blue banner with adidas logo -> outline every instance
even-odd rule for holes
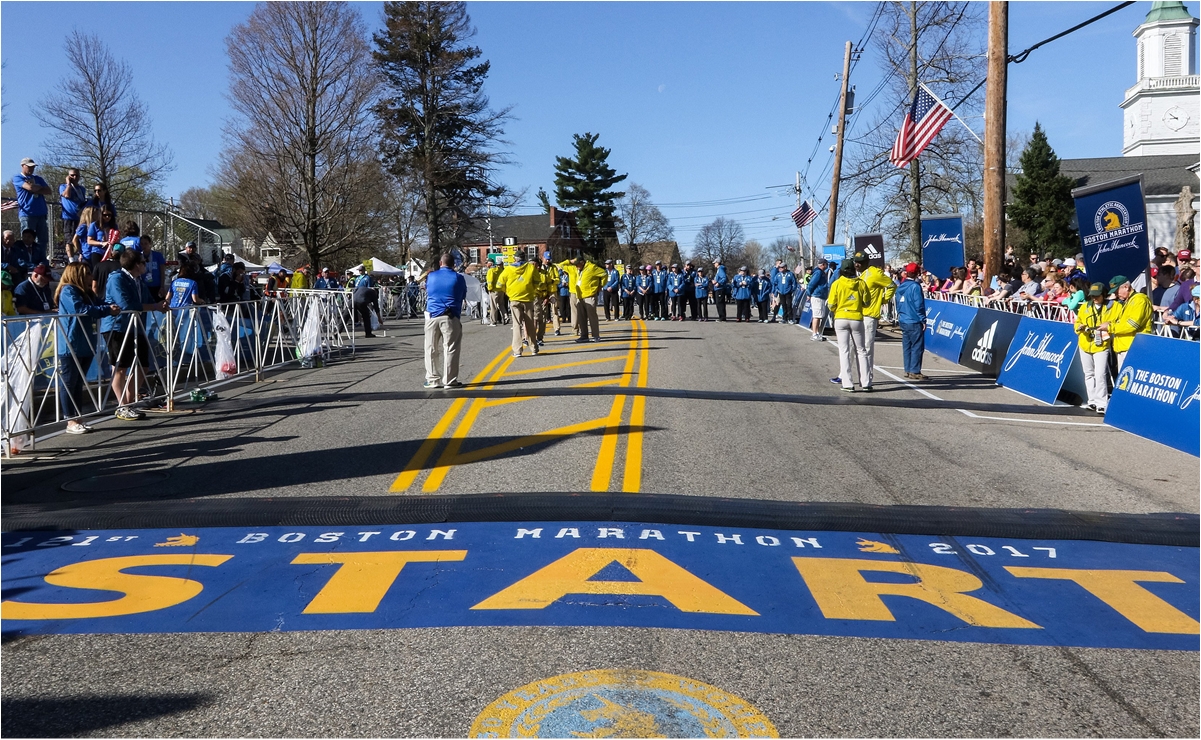
[[[1104,423],[1196,456],[1201,456],[1201,344],[1147,334],[1138,334],[1135,338],[1116,380]]]
[[[1082,368],[1079,358],[1077,337],[1073,324],[1037,319],[1025,315],[1021,320],[1007,353],[998,378],[997,384],[1052,405],[1062,390],[1075,396],[1074,402],[1087,397]]]

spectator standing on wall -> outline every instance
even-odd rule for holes
[[[21,173],[13,177],[13,184],[16,191],[19,219],[22,230],[33,229],[36,243],[40,246],[43,257],[49,244],[48,223],[48,210],[45,198],[54,192],[43,178],[35,174],[37,163],[29,156],[21,161]]]
[[[69,241],[73,237],[80,223],[82,211],[86,203],[86,191],[80,183],[80,174],[77,168],[72,167],[67,170],[64,183],[59,186],[59,192],[61,212],[61,219],[63,223],[63,234]]]
[[[98,180],[93,184],[93,197],[88,200],[85,205],[99,211],[106,209],[111,212],[115,223],[117,216],[117,210],[114,205],[105,183]]]

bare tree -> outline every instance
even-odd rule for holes
[[[769,246],[766,251],[766,255],[772,264],[778,259],[790,264],[794,264],[800,260],[799,240],[788,237],[777,237]]]
[[[236,198],[233,192],[219,184],[207,187],[194,187],[186,189],[179,197],[177,203],[180,215],[186,218],[216,220],[230,226],[235,225]]]
[[[375,157],[371,110],[380,84],[372,66],[365,26],[357,10],[342,2],[260,3],[244,24],[236,25],[226,40],[231,81],[228,97],[237,116],[226,124],[227,157],[218,183],[237,192],[242,225],[257,224],[258,236],[270,230],[279,242],[303,250],[314,267],[344,249],[360,254],[372,243],[388,184]]]
[[[737,221],[719,217],[702,228],[697,234],[693,258],[708,262],[718,259],[726,261],[732,256],[738,254],[742,249],[746,240],[743,228]]]
[[[129,203],[131,198],[142,198],[173,169],[173,157],[168,147],[153,141],[151,116],[134,89],[132,71],[127,62],[114,58],[101,37],[76,31],[68,35],[64,44],[70,71],[39,103],[34,112],[41,125],[51,131],[51,137],[42,144],[51,164],[60,167],[78,167],[85,179],[98,179],[104,181],[115,204]]]
[[[636,183],[631,183],[625,194],[617,203],[618,234],[631,251],[632,260],[640,263],[644,261],[641,255],[641,247],[652,242],[671,241],[674,237],[674,232],[668,220],[656,205],[652,204],[650,192]]]
[[[390,243],[397,245],[393,251],[400,262],[406,264],[412,257],[427,260],[437,255],[431,255],[425,247],[427,245],[424,216],[421,207],[421,185],[414,177],[397,178],[389,173],[389,186],[386,200],[388,215],[388,220],[392,227]]]
[[[873,39],[883,76],[879,86],[861,99],[861,110],[879,95],[882,101],[866,130],[848,137],[849,155],[843,170],[845,202],[839,212],[848,215],[847,231],[882,232],[911,256],[920,253],[920,214],[960,212],[970,216],[982,210],[982,148],[958,121],[951,120],[910,166],[901,170],[890,163],[887,156],[919,83],[924,83],[968,120],[980,111],[982,98],[962,99],[985,74],[982,43],[983,5],[967,2],[907,2],[885,2]]]
[[[753,239],[747,241],[743,248],[743,253],[741,261],[746,264],[751,274],[755,274],[759,269],[767,267],[767,259],[765,249],[761,243]]]

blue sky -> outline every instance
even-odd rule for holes
[[[601,144],[612,149],[610,164],[649,190],[671,220],[686,251],[701,225],[720,215],[741,220],[748,236],[763,241],[796,234],[786,216],[794,203],[790,191],[768,188],[793,182],[795,171],[804,169],[837,91],[844,42],[861,38],[875,5],[870,2],[686,3],[481,3],[467,6],[478,33],[474,40],[493,65],[486,89],[495,107],[512,106],[515,119],[506,128],[514,164],[501,171],[501,180],[515,189],[528,188],[529,213],[539,186],[553,193],[553,157],[570,153],[573,133],[599,132]],[[61,39],[73,26],[100,35],[133,67],[135,86],[153,118],[157,138],[172,147],[177,167],[165,183],[164,194],[176,196],[188,187],[209,184],[221,158],[221,121],[229,114],[224,39],[232,27],[246,18],[254,5],[240,2],[35,3],[6,1],[0,4],[0,52],[6,120],[0,132],[0,166],[15,175],[23,155],[38,157],[47,134],[32,115],[32,107],[67,70]],[[1134,30],[1151,5],[1143,1],[1034,52],[1026,63],[1009,65],[1009,131],[1029,132],[1038,119],[1062,158],[1120,156],[1123,92],[1135,82]],[[1016,52],[1113,6],[1113,2],[1015,2],[1010,5],[1010,49]],[[870,49],[851,77],[862,92],[880,80]],[[816,182],[828,159],[828,132],[809,172],[824,199],[829,175]],[[380,26],[381,3],[356,3],[371,30]]]

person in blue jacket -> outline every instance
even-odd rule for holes
[[[653,295],[654,308],[652,312],[655,320],[667,320],[668,316],[667,293],[667,280],[668,272],[661,261],[656,261],[652,271]]]
[[[118,403],[116,418],[123,420],[136,420],[144,418],[144,413],[133,408],[145,374],[143,368],[151,362],[151,350],[144,329],[143,312],[163,309],[165,304],[151,302],[146,285],[140,280],[146,271],[145,259],[141,252],[134,249],[121,249],[120,254],[120,269],[110,273],[106,282],[105,299],[119,307],[123,313],[102,317],[99,330],[104,334],[113,370],[112,388]]]
[[[682,273],[684,278],[684,288],[682,292],[682,298],[687,307],[690,320],[697,320],[699,316],[699,308],[693,285],[697,276],[697,272],[691,260],[686,260]]]
[[[825,258],[819,260],[807,286],[812,313],[811,325],[812,341],[825,341],[822,331],[827,318],[827,308],[826,301],[828,297],[830,284],[829,263]]]
[[[650,305],[653,300],[653,280],[650,274],[649,265],[645,265],[639,268],[639,273],[636,279],[636,296],[640,319],[646,320],[650,314]]]
[[[736,322],[750,322],[750,305],[752,297],[752,290],[754,279],[749,275],[747,266],[741,266],[737,275],[731,280],[732,294],[736,304]]]
[[[699,313],[699,321],[706,322],[709,320],[708,315],[708,301],[710,280],[705,274],[704,269],[698,268],[693,281],[694,291],[694,295],[698,305]]]
[[[559,304],[560,324],[571,322],[572,326],[575,326],[572,316],[571,307],[571,292],[570,277],[568,272],[564,270],[560,270],[557,292]],[[561,330],[555,330],[555,335],[559,335]]]
[[[620,283],[621,273],[615,268],[613,259],[606,259],[604,266],[607,275],[606,280],[602,287],[603,308],[606,321],[612,321],[619,317],[620,307]]]
[[[752,288],[752,296],[757,308],[759,323],[768,323],[770,312],[770,303],[772,292],[772,280],[768,275],[766,269],[761,268],[754,280]]]
[[[918,280],[921,270],[915,262],[905,265],[903,279],[896,289],[895,298],[899,322],[902,334],[903,358],[906,379],[927,380],[930,379],[921,372],[926,328],[926,309],[922,286]]]
[[[58,399],[63,419],[85,415],[81,400],[84,376],[90,367],[95,355],[94,333],[96,320],[106,315],[116,315],[121,310],[115,305],[101,306],[93,293],[90,265],[85,262],[72,262],[63,269],[55,296],[59,315],[56,352],[58,356]],[[92,431],[91,427],[76,418],[67,422],[65,431],[70,434],[82,434]]]
[[[683,290],[685,286],[685,280],[678,264],[672,264],[667,275],[667,296],[670,301],[668,317],[674,321],[684,321],[683,298]]]
[[[714,271],[711,281],[712,294],[717,310],[717,320],[723,322],[727,321],[726,312],[726,301],[728,300],[730,287],[727,272],[722,259],[719,258],[713,261]]]
[[[625,270],[622,275],[620,285],[622,304],[622,314],[621,319],[628,321],[633,319],[633,308],[637,293],[636,284],[636,277],[634,273],[634,267],[631,265],[626,265]]]
[[[773,277],[773,292],[782,311],[782,319],[785,324],[792,323],[792,295],[797,286],[795,275],[785,266],[776,271]],[[769,323],[775,323],[775,313]]]

